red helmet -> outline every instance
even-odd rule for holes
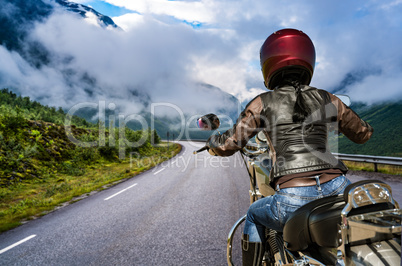
[[[282,29],[270,35],[265,41],[260,50],[260,60],[265,86],[270,89],[274,89],[278,84],[284,75],[289,74],[294,74],[298,76],[302,84],[308,85],[310,82],[313,74],[315,63],[315,48],[310,38],[306,34],[299,30],[293,29]]]

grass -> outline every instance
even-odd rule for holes
[[[357,162],[347,161],[343,161],[350,170],[374,172],[374,164],[372,163]],[[402,175],[402,167],[400,166],[386,165],[379,164],[377,165],[378,169],[378,172],[381,173],[393,175]]]
[[[4,232],[17,226],[28,220],[43,216],[56,208],[65,204],[76,202],[86,195],[94,191],[99,191],[124,180],[135,176],[174,156],[180,152],[181,146],[177,144],[167,146],[162,145],[163,152],[149,156],[127,158],[127,159],[121,162],[102,162],[87,167],[84,175],[79,176],[62,174],[49,174],[39,179],[18,183],[8,187],[0,188],[0,232]]]

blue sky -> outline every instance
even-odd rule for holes
[[[92,0],[88,1],[77,1],[82,3],[93,8],[97,11],[103,14],[112,17],[116,17],[122,15],[133,12],[130,10],[128,10],[123,7],[116,6],[111,4],[104,1],[95,0]]]

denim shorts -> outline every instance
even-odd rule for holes
[[[331,180],[323,184],[303,187],[294,187],[281,189],[271,196],[260,199],[251,205],[248,211],[244,229],[244,233],[249,235],[249,240],[252,242],[260,242],[264,240],[265,234],[265,227],[281,232],[290,214],[292,213],[302,206],[317,199],[338,194],[342,194],[344,190],[351,182],[346,177],[342,175]]]

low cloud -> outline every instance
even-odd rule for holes
[[[129,114],[149,110],[151,102],[167,102],[177,105],[186,112],[204,112],[222,110],[223,95],[211,96],[205,84],[211,84],[236,97],[244,104],[265,90],[259,64],[259,49],[266,37],[276,30],[286,27],[301,29],[311,37],[316,47],[317,63],[311,85],[331,91],[338,89],[349,94],[355,100],[371,103],[389,100],[401,99],[402,53],[400,46],[402,42],[402,18],[398,11],[402,3],[394,1],[340,1],[325,3],[318,0],[308,1],[288,1],[280,2],[271,0],[241,1],[160,1],[160,6],[154,1],[130,1],[107,0],[106,2],[130,9],[134,12],[113,19],[123,29],[105,29],[86,22],[79,16],[58,8],[46,21],[36,23],[27,40],[42,44],[51,55],[49,63],[36,68],[16,52],[11,52],[0,45],[0,86],[17,90],[22,94],[50,105],[68,108],[80,102],[94,102],[102,100],[115,103],[119,111]],[[196,11],[197,16],[189,16]],[[89,1],[79,0],[84,4]],[[202,23],[197,26],[194,21]],[[348,77],[351,81],[344,83]]]
[[[309,35],[315,44],[317,53],[317,63],[312,85],[331,91],[338,89],[345,80],[355,73],[367,73],[367,78],[356,78],[356,83],[341,90],[357,97],[356,99],[370,103],[380,100],[396,100],[394,91],[399,89],[397,77],[402,75],[402,51],[399,46],[402,41],[402,17],[400,13],[402,2],[397,0],[379,1],[369,1],[361,0],[352,2],[345,0],[330,2],[323,2],[319,0],[297,1],[276,1],[272,0],[238,1],[221,0],[212,2],[207,0],[194,1],[135,1],[107,0],[109,3],[127,8],[144,15],[158,17],[162,14],[191,22],[193,17],[180,6],[185,4],[187,9],[191,8],[198,11],[199,20],[203,23],[202,30],[218,35],[221,41],[209,45],[209,50],[225,48],[224,52],[230,59],[225,62],[223,58],[216,60],[201,56],[197,63],[195,75],[202,79],[207,79],[209,83],[217,85],[226,91],[241,98],[247,95],[264,90],[259,65],[255,63],[250,69],[250,63],[259,62],[259,49],[266,37],[276,30],[287,27],[301,29]],[[390,86],[383,86],[382,97],[376,97],[378,88],[365,82],[375,77],[370,77],[372,72],[377,72],[375,78]],[[358,86],[365,87],[364,95],[357,95],[360,90],[354,91]],[[170,8],[160,9],[161,6],[176,6],[174,13]],[[397,99],[401,100],[400,94]]]
[[[198,112],[203,113],[220,109],[227,97],[223,93],[217,93],[205,86],[208,79],[202,80],[191,74],[196,70],[197,60],[195,55],[199,54],[215,60],[230,61],[221,53],[223,48],[208,52],[207,42],[220,42],[219,37],[212,35],[206,36],[193,30],[190,26],[180,24],[172,26],[161,23],[151,17],[142,17],[143,23],[126,31],[115,29],[105,29],[83,21],[81,17],[58,9],[46,21],[36,24],[28,38],[30,42],[39,42],[49,53],[50,62],[37,68],[27,62],[16,52],[11,52],[0,45],[0,53],[3,63],[0,67],[0,79],[2,87],[9,87],[27,96],[46,104],[68,108],[78,103],[103,101],[115,103],[120,113],[129,114],[150,111],[150,105],[155,102],[173,104],[186,113]],[[160,115],[169,115],[168,110]],[[230,106],[231,111],[237,106]]]

